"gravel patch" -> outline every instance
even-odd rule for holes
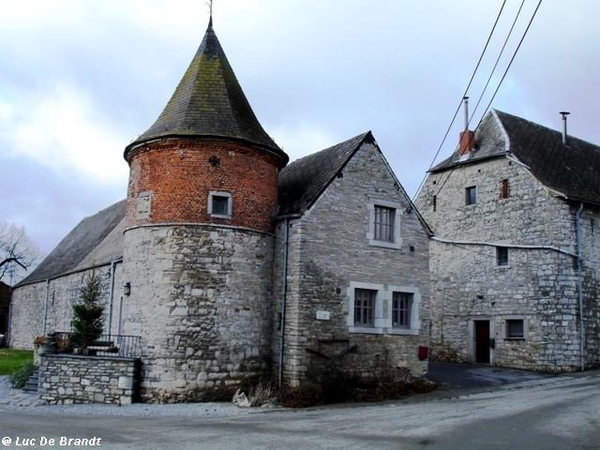
[[[231,403],[190,403],[168,404],[145,404],[141,403],[121,406],[101,404],[51,405],[44,405],[36,393],[26,393],[19,389],[13,389],[8,376],[0,376],[0,411],[16,410],[33,414],[39,414],[50,415],[54,414],[78,416],[85,415],[110,416],[155,417],[186,417],[223,418],[262,413],[275,410],[283,410],[284,408],[273,406],[254,408],[241,408]]]

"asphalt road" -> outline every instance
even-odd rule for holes
[[[151,417],[102,415],[93,414],[81,417],[56,413],[65,409],[34,408],[30,411],[0,411],[0,449],[4,438],[10,438],[12,443],[4,448],[17,448],[17,437],[22,445],[28,438],[40,449],[43,437],[47,448],[74,448],[59,445],[61,438],[101,438],[101,449],[274,449],[281,450],[304,449],[441,449],[448,450],[461,449],[517,449],[536,450],[600,449],[600,370],[582,374],[537,380],[491,388],[486,392],[459,391],[428,394],[390,403],[365,405],[347,405],[304,410],[260,410],[244,415],[217,417],[159,415]],[[168,412],[168,405],[155,411]],[[50,439],[55,439],[54,446],[47,445]]]

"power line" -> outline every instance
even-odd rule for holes
[[[455,111],[452,119],[443,137],[428,169],[428,171],[432,168],[450,132],[462,105],[462,102],[468,91],[473,81],[489,45],[492,37],[503,11],[507,0],[503,0],[502,4],[493,26],[490,32],[475,68],[472,74],[462,97]],[[416,199],[427,178],[427,174],[425,174],[414,196]]]
[[[523,42],[538,11],[542,3],[542,0],[539,1],[520,40],[504,73],[495,91],[482,115],[484,117],[491,105],[503,82]]]
[[[469,124],[474,116],[487,89],[502,56],[516,24],[520,16],[525,0],[522,0],[514,20],[509,31],[501,49],[493,67],[483,89],[469,120]]]
[[[506,68],[500,81],[485,110],[482,115],[482,119],[489,109],[503,82],[513,62],[516,57],[535,17],[541,5],[542,0],[539,1],[517,46],[514,51],[512,56]],[[446,177],[433,195],[439,195],[449,179],[454,170],[458,166],[454,165],[446,175]],[[514,25],[521,11],[520,7],[510,32],[507,40],[514,27]],[[421,190],[425,182],[426,177],[421,184],[417,193]],[[479,106],[480,97],[476,107]],[[503,46],[502,52],[504,50]]]

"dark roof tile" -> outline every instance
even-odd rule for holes
[[[219,137],[250,142],[277,155],[282,161],[282,167],[288,161],[288,157],[277,145],[265,131],[256,117],[230,65],[214,31],[211,22],[191,63],[164,109],[154,124],[125,149],[125,159],[132,147],[152,139],[171,136]]]
[[[122,233],[120,243],[116,244],[111,240],[112,251],[108,252],[97,249],[118,225],[123,221],[125,214],[126,199],[115,204],[93,215],[82,220],[55,248],[37,267],[30,275],[15,286],[34,283],[59,276],[77,270],[90,267],[79,267],[80,263],[87,257],[94,252],[102,254],[106,260],[97,259],[93,262],[97,265],[109,263],[111,258],[122,256]]]
[[[429,171],[440,172],[462,164],[469,164],[510,153],[529,168],[531,172],[542,184],[572,200],[600,204],[600,147],[572,136],[568,136],[566,147],[562,141],[562,133],[502,111],[493,110],[482,121],[475,132],[475,148],[467,159],[461,160],[456,152]]]
[[[375,141],[370,131],[366,132],[328,148],[297,160],[287,166],[280,172],[279,183],[279,216],[302,214],[313,204],[334,178],[343,168],[364,141],[368,139]]]

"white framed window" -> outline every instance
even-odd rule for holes
[[[232,197],[230,193],[226,192],[215,191],[211,191],[209,194],[207,207],[209,216],[210,214],[212,217],[230,219],[232,215]]]
[[[375,310],[377,291],[372,289],[366,289],[356,288],[354,296],[354,324],[363,327],[373,327],[374,325]]]
[[[140,192],[137,197],[136,211],[138,219],[146,219],[150,218],[153,194],[153,191],[146,191],[144,192]]]
[[[368,204],[369,218],[369,227],[367,237],[370,245],[397,249],[401,247],[400,221],[401,217],[401,204],[382,200],[373,200]]]
[[[347,326],[350,333],[383,334],[399,334],[418,335],[420,328],[419,314],[420,296],[420,291],[418,287],[410,286],[398,286],[361,282],[351,282],[348,291]]]
[[[392,301],[392,327],[395,328],[410,329],[411,325],[411,315],[412,311],[414,294],[411,292],[393,292]]]

